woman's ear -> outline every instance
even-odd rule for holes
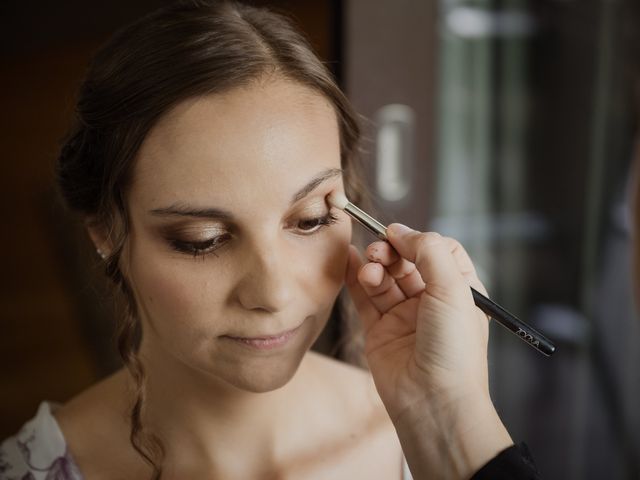
[[[84,220],[85,227],[92,242],[98,254],[104,259],[109,256],[112,250],[112,245],[107,231],[105,227],[93,217],[90,217]]]

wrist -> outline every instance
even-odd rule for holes
[[[470,477],[498,453],[514,443],[501,421],[487,393],[479,391],[463,393],[441,395],[414,402],[392,420],[397,431],[405,455],[415,478],[438,478],[465,479]]]

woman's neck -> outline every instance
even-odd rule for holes
[[[308,413],[302,407],[304,398],[312,398],[314,359],[315,354],[308,352],[292,379],[281,388],[263,393],[247,392],[209,374],[195,370],[169,355],[154,353],[151,348],[142,353],[147,379],[145,406],[143,424],[159,436],[166,450],[166,463],[183,472],[193,468],[219,468],[224,465],[238,465],[249,471],[260,466],[279,463],[295,445],[292,425],[309,423]],[[205,467],[203,460],[211,464]]]

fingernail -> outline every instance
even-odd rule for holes
[[[391,230],[392,235],[402,236],[412,231],[412,229],[400,223],[394,223],[390,225],[389,225],[388,229]]]

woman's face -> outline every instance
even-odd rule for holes
[[[273,78],[225,93],[206,96],[181,103],[161,119],[149,133],[138,154],[128,200],[132,232],[122,257],[122,267],[135,296],[144,330],[142,353],[152,359],[174,362],[247,391],[270,391],[285,384],[294,374],[302,358],[325,326],[343,281],[351,235],[351,222],[346,214],[329,206],[325,197],[332,191],[344,191],[340,168],[339,134],[336,115],[330,103],[317,93],[296,83]]]

